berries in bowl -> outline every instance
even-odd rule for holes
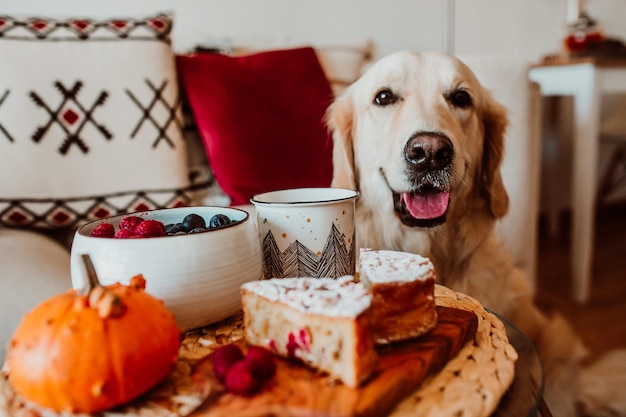
[[[95,221],[82,226],[76,231],[71,250],[71,265],[72,283],[75,289],[82,286],[81,254],[89,254],[102,285],[120,283],[137,274],[142,274],[147,281],[146,291],[157,298],[163,300],[167,308],[173,313],[179,327],[183,330],[201,327],[228,317],[241,308],[239,286],[245,282],[260,279],[262,275],[262,255],[256,227],[253,220],[246,211],[228,207],[206,206],[197,206],[155,210],[115,216]]]
[[[226,214],[220,213],[214,214],[210,219],[207,226],[207,221],[200,215],[196,213],[192,213],[185,215],[181,222],[164,224],[161,220],[146,218],[142,215],[132,214],[127,215],[120,220],[116,229],[114,225],[108,221],[104,221],[98,224],[90,233],[90,237],[121,238],[140,238],[159,237],[190,234],[195,233],[201,233],[235,224],[238,220],[231,219]]]

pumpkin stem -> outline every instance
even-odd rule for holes
[[[120,296],[102,286],[99,281],[93,264],[88,254],[81,254],[82,262],[84,285],[77,294],[88,297],[88,305],[98,310],[99,315],[103,318],[121,316],[125,310],[125,306],[120,297]]]
[[[91,291],[95,288],[101,286],[99,281],[93,264],[88,254],[82,254],[81,256],[83,263],[82,262],[83,270],[84,287],[80,290],[80,294],[85,296],[89,295]]]

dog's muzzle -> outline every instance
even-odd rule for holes
[[[405,174],[409,183],[414,184],[410,190],[401,192],[396,191],[391,188],[394,204],[394,208],[403,224],[412,227],[434,227],[445,222],[450,199],[450,183],[454,150],[452,143],[446,135],[436,132],[421,132],[412,136],[407,142],[404,149],[405,164]]]

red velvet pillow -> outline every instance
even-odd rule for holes
[[[206,149],[208,158],[216,179],[224,192],[231,197],[231,205],[244,204],[256,193],[285,188],[330,186],[332,174],[332,141],[323,121],[325,112],[333,97],[330,85],[321,67],[313,48],[283,49],[242,56],[231,56],[207,53],[177,56],[178,74]]]

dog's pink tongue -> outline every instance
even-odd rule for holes
[[[410,193],[404,193],[400,196],[404,201],[408,210],[413,217],[417,219],[432,219],[440,217],[446,213],[449,201],[449,192],[439,192],[437,193],[430,193],[423,195],[417,195]]]

